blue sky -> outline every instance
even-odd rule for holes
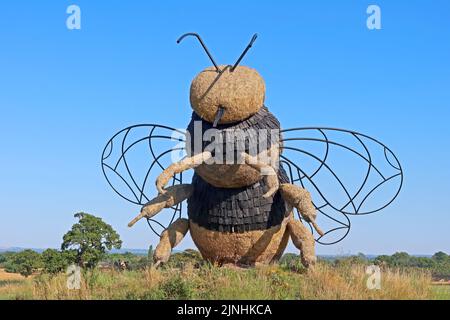
[[[104,180],[99,163],[100,155],[106,141],[118,130],[132,124],[154,122],[184,129],[190,118],[189,85],[194,76],[210,63],[196,43],[190,40],[178,47],[175,42],[179,35],[191,31],[200,33],[218,62],[225,64],[234,62],[254,32],[260,37],[242,63],[257,69],[267,82],[266,103],[285,128],[303,126],[331,126],[356,130],[378,138],[394,150],[405,169],[405,186],[398,200],[382,212],[371,216],[354,218],[351,233],[343,242],[331,247],[318,246],[318,253],[391,253],[398,251],[427,254],[442,250],[450,252],[450,213],[448,202],[450,187],[450,170],[448,164],[450,153],[450,2],[444,1],[246,1],[211,2],[207,1],[169,1],[155,3],[148,1],[17,1],[2,1],[0,12],[0,246],[58,247],[64,234],[74,222],[73,213],[85,211],[102,217],[119,231],[127,248],[145,248],[158,242],[143,222],[129,230],[125,224],[140,210],[115,196]],[[82,13],[81,30],[68,30],[65,24],[67,7],[73,3],[80,6]],[[368,30],[366,9],[369,4],[379,4],[382,14],[382,30]],[[192,247],[192,240],[186,239],[179,248]]]

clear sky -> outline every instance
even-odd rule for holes
[[[130,230],[125,225],[140,209],[116,196],[105,182],[98,162],[106,141],[118,130],[132,124],[154,122],[184,129],[190,118],[189,85],[194,76],[210,62],[192,39],[178,47],[175,42],[179,35],[190,31],[200,33],[220,64],[233,63],[253,33],[258,32],[259,38],[242,63],[257,69],[267,82],[266,103],[285,128],[303,126],[329,126],[353,129],[376,137],[387,144],[399,156],[405,171],[405,186],[397,201],[379,214],[353,218],[352,232],[343,242],[331,247],[318,246],[318,253],[392,253],[400,250],[418,254],[430,254],[439,250],[450,251],[450,212],[448,202],[450,187],[450,125],[450,4],[447,0],[425,1],[245,1],[163,1],[41,1],[9,0],[0,4],[0,246],[58,247],[64,234],[74,222],[73,213],[84,211],[100,216],[118,230],[127,248],[145,248],[158,242],[143,221]],[[66,25],[66,8],[71,4],[79,5],[82,13],[81,30],[67,30]],[[368,30],[366,9],[372,3],[381,7],[382,30]],[[192,240],[186,239],[179,248],[192,247]]]

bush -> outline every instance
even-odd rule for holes
[[[46,249],[42,254],[41,259],[42,257],[43,271],[46,273],[54,275],[63,271],[72,263],[74,262],[74,257],[68,252],[63,252],[53,249]]]
[[[392,256],[386,256],[386,255],[375,257],[374,263],[379,265],[388,267],[405,268],[416,268],[430,270],[434,278],[445,279],[450,279],[450,259],[448,255],[443,252],[439,252],[434,254],[431,258],[425,257],[417,257],[411,256],[404,252],[394,253]]]
[[[16,254],[15,252],[5,252],[0,254],[0,267],[2,268],[6,268],[9,260],[10,260],[12,256]]]
[[[4,263],[6,262],[6,256],[4,254],[0,254],[0,266]]]
[[[198,251],[190,249],[188,249],[182,252],[173,253],[170,257],[169,261],[166,265],[167,268],[182,268],[187,265],[189,264],[193,266],[198,267],[204,264],[205,262],[202,257],[200,253]]]
[[[180,275],[175,275],[162,284],[160,288],[163,294],[164,298],[168,299],[177,300],[183,300],[190,299],[193,294],[193,286],[189,283],[187,279],[183,279]]]
[[[23,276],[27,277],[31,275],[39,269],[42,265],[41,256],[36,252],[32,250],[24,250],[24,251],[11,255],[5,264],[5,271],[12,273],[18,273]]]
[[[289,253],[285,253],[279,262],[280,266],[283,270],[287,270],[300,273],[305,272],[306,270],[302,264],[300,256],[295,254]]]
[[[146,268],[150,265],[147,256],[136,255],[127,251],[126,253],[118,253],[108,254],[103,262],[107,262],[109,265],[113,266],[120,271],[129,270],[142,270]],[[121,267],[125,265],[125,269]]]

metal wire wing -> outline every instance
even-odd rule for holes
[[[116,133],[107,143],[103,151],[101,159],[102,171],[109,185],[122,198],[134,204],[142,206],[156,195],[155,180],[158,175],[175,160],[180,159],[185,156],[185,132],[170,127],[154,124],[140,124],[128,127]],[[159,235],[178,217],[182,216],[182,202],[166,211],[171,211],[171,215],[158,215],[158,218],[147,219],[149,226],[154,233]],[[183,174],[178,174],[171,180],[171,185],[181,184],[183,180]]]
[[[305,127],[281,130],[283,149],[280,161],[281,165],[286,169],[292,183],[297,184],[311,192],[314,204],[319,213],[317,219],[319,226],[323,227],[325,234],[316,238],[317,242],[326,245],[334,244],[342,240],[348,235],[351,225],[349,215],[364,215],[376,212],[385,208],[395,200],[401,190],[403,182],[403,173],[401,165],[394,153],[385,145],[372,137],[356,132],[342,129]]]

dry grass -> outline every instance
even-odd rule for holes
[[[25,279],[26,278],[20,275],[21,274],[8,273],[2,269],[0,269],[0,281],[17,281]]]
[[[365,272],[365,266],[359,265],[339,267],[336,273],[336,268],[326,265],[320,265],[318,272],[311,275],[308,280],[303,282],[303,298],[306,299],[325,299],[352,300],[357,299],[361,300],[374,299],[391,299],[395,300],[426,299],[432,299],[432,294],[430,286],[431,275],[422,271],[412,271],[385,269],[381,271],[381,288],[378,290],[371,290],[367,288],[367,276]]]
[[[347,299],[429,299],[438,298],[431,286],[431,277],[427,273],[415,271],[382,270],[381,290],[369,290],[366,285],[367,277],[364,266],[355,265],[334,267],[320,262],[313,273],[298,273],[276,266],[268,266],[251,269],[220,268],[207,265],[197,269],[188,264],[183,270],[175,269],[116,272],[112,271],[99,271],[84,275],[80,290],[68,290],[66,284],[66,276],[63,274],[52,277],[45,275],[36,276],[32,279],[20,280],[0,287],[0,298],[15,299],[205,299]]]
[[[96,271],[85,274],[82,281],[80,290],[67,290],[67,277],[63,275],[54,276],[42,275],[34,280],[33,295],[36,299],[48,299],[52,300],[75,299],[89,300],[94,299],[143,299],[159,298],[151,294],[157,292],[158,286],[162,279],[162,273],[154,269],[148,269],[143,271],[135,272]]]
[[[26,281],[26,278],[20,275],[21,274],[8,273],[1,269],[0,270],[0,300],[9,299],[28,299],[32,297],[31,293],[33,284],[31,281]]]

